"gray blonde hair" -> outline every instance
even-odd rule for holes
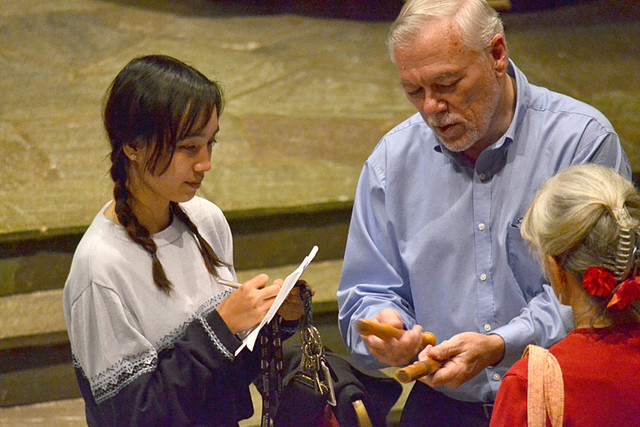
[[[638,228],[640,224],[640,196],[632,183],[611,169],[593,164],[584,164],[568,167],[549,180],[539,189],[524,216],[521,231],[522,235],[539,254],[542,259],[547,255],[554,257],[560,266],[578,278],[582,277],[588,267],[604,267],[612,273],[618,281],[624,280],[635,267],[635,249],[638,243]]]
[[[502,22],[497,12],[484,0],[407,0],[396,19],[391,26],[387,38],[387,46],[391,60],[395,62],[394,51],[397,45],[406,45],[428,21],[440,19],[451,19],[458,24],[464,41],[472,50],[480,52],[491,45],[491,41],[496,34],[504,34]]]

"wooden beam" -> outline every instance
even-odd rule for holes
[[[493,7],[495,9],[499,11],[506,11],[511,9],[511,4],[510,0],[488,0],[489,5]]]

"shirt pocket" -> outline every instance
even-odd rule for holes
[[[519,218],[509,224],[507,231],[507,261],[513,275],[525,298],[529,302],[532,298],[543,290],[542,285],[544,282],[542,269],[535,253],[521,236],[520,225],[522,218]]]

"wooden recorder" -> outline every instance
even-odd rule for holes
[[[377,322],[367,319],[360,319],[358,322],[358,332],[364,336],[374,335],[380,338],[385,339],[394,338],[398,339],[407,331],[396,328],[390,325]],[[422,335],[422,343],[421,348],[424,348],[428,345],[435,345],[436,341],[435,336],[429,332],[424,332]]]
[[[401,368],[396,373],[396,377],[400,382],[407,383],[412,381],[422,376],[431,374],[441,367],[442,363],[432,359],[415,362],[411,365]],[[373,321],[369,319],[359,319],[357,327],[360,334],[364,336],[373,335],[383,339],[395,338],[399,339],[406,331],[394,327],[390,325]],[[435,345],[436,341],[434,334],[430,332],[423,332],[422,337],[421,349],[429,345]]]

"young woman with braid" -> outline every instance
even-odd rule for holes
[[[491,420],[491,426],[526,426],[536,414],[535,410],[528,411],[528,396],[535,405],[534,390],[530,384],[543,377],[547,408],[553,417],[539,419],[545,425],[586,426],[636,426],[640,420],[640,316],[640,208],[640,196],[632,184],[612,170],[595,164],[585,164],[567,168],[551,179],[538,190],[523,219],[521,233],[538,254],[553,288],[561,302],[572,307],[575,329],[546,353],[542,350],[541,369],[536,368],[531,351],[511,368],[504,377],[498,392]],[[564,403],[557,399],[554,390],[564,391]]]
[[[235,352],[241,343],[239,335],[260,322],[274,301],[283,281],[277,280],[267,287],[268,276],[257,275],[235,290],[219,283],[219,279],[236,280],[232,257],[232,239],[229,227],[220,209],[212,203],[194,195],[209,168],[223,102],[220,88],[198,71],[175,59],[163,56],[147,56],[132,60],[116,77],[107,94],[103,120],[111,145],[111,176],[114,182],[114,200],[106,204],[93,221],[77,248],[64,291],[64,309],[77,377],[86,405],[87,422],[90,426],[143,425],[237,425],[238,420],[250,417],[253,412],[248,386],[259,372],[260,350]],[[304,308],[295,287],[279,311],[285,333],[291,335]]]

